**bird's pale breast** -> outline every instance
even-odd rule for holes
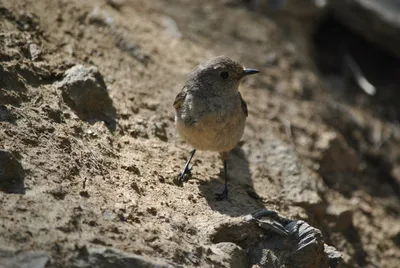
[[[234,148],[240,140],[244,131],[246,116],[242,108],[239,95],[228,97],[223,97],[203,98],[192,96],[188,96],[180,109],[177,110],[175,119],[178,131],[182,138],[196,149],[223,152],[227,152]]]

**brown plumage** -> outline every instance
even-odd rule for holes
[[[240,140],[243,134],[245,125],[245,121],[248,114],[247,105],[238,90],[240,82],[245,75],[258,73],[258,70],[244,68],[241,64],[226,57],[222,56],[213,58],[206,62],[199,65],[190,73],[182,90],[176,97],[173,105],[176,111],[175,122],[179,133],[181,137],[195,148],[191,155],[192,158],[196,149],[214,151],[220,152],[223,157],[226,177],[226,156],[229,151],[233,149]],[[188,162],[177,180],[181,182],[188,171]],[[227,198],[227,186],[223,193],[220,197]]]

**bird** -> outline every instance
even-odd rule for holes
[[[195,154],[196,150],[219,152],[223,163],[225,184],[223,192],[216,194],[217,200],[228,200],[227,171],[227,160],[228,154],[237,144],[241,139],[244,132],[246,119],[248,116],[247,104],[243,99],[239,90],[239,85],[243,78],[249,75],[259,73],[259,70],[244,67],[240,63],[225,56],[218,56],[201,63],[187,76],[186,83],[176,97],[173,104],[175,111],[175,124],[178,132],[181,138],[193,147],[188,159],[183,169],[180,173],[177,179],[177,183],[181,185],[184,179],[185,175],[191,172],[190,162]]]

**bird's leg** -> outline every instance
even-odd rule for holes
[[[227,171],[227,159],[228,153],[224,152],[220,154],[223,161],[224,171],[224,177],[225,181],[224,190],[222,193],[216,194],[215,195],[217,200],[227,200],[228,198],[228,189],[227,182],[228,178]]]
[[[190,165],[189,164],[194,155],[196,151],[196,149],[193,149],[190,154],[190,156],[185,165],[184,168],[180,174],[178,178],[178,184],[181,184],[184,178],[185,174],[191,173],[190,172],[192,168],[188,166]]]

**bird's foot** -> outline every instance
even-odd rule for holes
[[[221,193],[214,194],[216,198],[217,201],[228,200],[228,191],[227,189],[223,189],[225,190]]]
[[[177,179],[177,183],[178,185],[182,185],[183,181],[188,179],[186,178],[191,175],[191,171],[193,167],[194,166],[188,166],[181,172],[180,173]]]

